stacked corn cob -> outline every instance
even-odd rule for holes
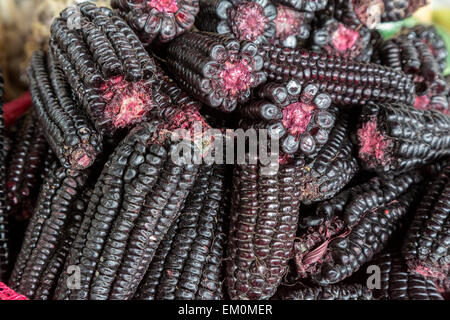
[[[33,108],[0,136],[2,171],[6,181],[0,193],[0,275],[13,290],[31,299],[212,299],[342,299],[443,299],[438,289],[448,285],[449,262],[449,214],[450,122],[447,84],[442,73],[446,53],[438,34],[430,27],[408,28],[390,40],[383,40],[373,28],[379,21],[403,17],[414,11],[423,1],[406,2],[319,0],[200,0],[112,0],[112,10],[86,1],[64,9],[51,25],[49,48],[34,52],[27,72]],[[8,228],[31,215],[17,257],[8,262]],[[245,147],[224,158],[216,144],[237,140],[225,136],[233,128],[259,134],[246,136]],[[382,275],[381,288],[371,291],[359,274],[368,264],[379,264]],[[266,164],[260,147],[275,154],[274,162]],[[409,285],[396,288],[398,277]],[[260,148],[257,156],[250,151],[255,145]],[[220,136],[209,136],[212,129]]]

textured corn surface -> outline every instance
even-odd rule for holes
[[[111,0],[111,7],[118,9],[123,17],[136,33],[142,42],[148,44],[154,41],[158,41],[164,43],[169,41],[183,33],[187,30],[191,28],[199,11],[199,4],[198,0],[156,1],[126,0]]]
[[[374,290],[374,298],[382,300],[444,300],[438,289],[432,280],[427,279],[419,275],[412,274],[407,272],[407,267],[405,263],[405,260],[395,253],[386,253],[377,258],[374,262],[374,264],[379,266],[381,271],[381,290]]]
[[[428,183],[425,194],[408,229],[408,234],[405,240],[402,254],[405,259],[409,272],[421,275],[429,278],[443,280],[448,277],[450,261],[449,247],[450,229],[450,166],[446,166],[436,177]]]
[[[48,145],[43,131],[34,114],[30,112],[24,118],[18,127],[18,131],[15,137],[15,142],[11,149],[8,163],[6,181],[6,196],[8,212],[18,217],[28,218],[33,209],[42,179],[40,175],[43,170],[45,157],[48,149]]]
[[[146,123],[132,131],[119,145],[109,159],[95,187],[81,226],[69,254],[69,264],[81,265],[81,289],[70,292],[69,299],[130,299],[134,294],[148,267],[159,244],[173,222],[177,219],[185,198],[195,179],[197,168],[193,165],[176,165],[170,158],[170,147],[165,143],[152,142],[159,127],[154,123]],[[68,291],[64,289],[64,281],[60,281],[57,290],[57,298],[64,298]]]
[[[4,183],[2,183],[0,187],[0,280],[5,281],[9,261],[8,258],[8,225],[6,205],[6,192]],[[6,170],[5,161],[6,157],[5,144],[5,129],[3,113],[3,98],[4,94],[3,83],[3,79],[1,69],[0,71],[0,177],[1,181],[5,181],[6,177]]]
[[[301,285],[293,286],[284,286],[280,287],[273,299],[278,300],[372,300],[372,293],[366,286],[359,284],[335,284],[337,285],[309,287]]]
[[[50,47],[56,60],[64,71],[67,79],[73,91],[100,133],[112,135],[118,128],[126,127],[144,120],[147,112],[153,108],[158,96],[153,87],[155,67],[155,63],[145,50],[142,44],[126,23],[109,9],[96,7],[93,3],[86,2],[66,9],[54,21],[51,28],[51,36]],[[79,22],[73,20],[79,17]]]
[[[381,63],[396,70],[404,72],[415,85],[415,90],[417,95],[430,94],[443,94],[448,90],[438,61],[433,55],[433,51],[431,47],[419,38],[416,34],[412,33],[402,33],[395,37],[381,44],[381,46],[378,50]]]
[[[34,300],[52,300],[57,284],[58,280],[64,269],[66,259],[71,246],[75,238],[79,228],[80,227],[84,212],[87,206],[88,196],[85,194],[72,203],[68,225],[64,233],[63,240],[57,245],[56,250],[45,268],[45,270],[42,275],[34,295]]]
[[[295,154],[296,159],[305,158],[309,160],[314,159],[319,151],[327,142],[334,125],[337,111],[332,102],[331,96],[319,90],[319,86],[314,83],[303,84],[294,78],[283,84],[270,83],[259,88],[257,94],[260,99],[251,102],[241,106],[239,110],[242,117],[241,126],[245,128],[267,129],[269,135],[274,137],[277,133],[281,151],[286,154],[291,156]]]
[[[28,71],[35,113],[45,133],[47,140],[63,166],[81,170],[92,165],[98,155],[101,151],[102,144],[100,135],[96,131],[87,116],[78,102],[74,101],[70,87],[65,78],[62,70],[53,60],[52,55],[47,55],[43,52],[38,51],[33,54],[31,65]]]
[[[332,8],[333,16],[347,25],[354,28],[358,28],[363,25],[364,27],[373,28],[380,22],[382,15],[385,11],[385,5],[383,4],[383,0],[368,0],[364,1],[346,0],[328,0],[329,4]]]
[[[231,112],[236,108],[238,103],[244,103],[249,99],[252,89],[266,80],[265,73],[260,71],[262,67],[262,59],[257,53],[256,45],[247,41],[237,41],[229,36],[203,32],[198,33],[187,32],[170,43],[167,50],[167,67],[174,76],[179,85],[188,93],[209,106],[227,112]]]
[[[198,177],[191,192],[187,198],[184,208],[176,225],[172,227],[159,247],[135,298],[140,300],[161,299],[186,299],[190,300],[199,299],[218,300],[223,296],[221,278],[221,266],[225,236],[223,232],[224,214],[224,169],[218,166],[206,166],[200,168]]]
[[[280,3],[285,5],[290,6],[298,10],[314,12],[317,11],[324,9],[326,7],[328,0],[274,0],[275,3]]]
[[[373,52],[373,47],[371,41],[371,32],[366,27],[362,26],[354,30],[338,20],[330,19],[321,24],[320,26],[315,28],[312,37],[313,44],[312,48],[318,51],[322,50],[331,55],[338,55],[359,61],[369,62]]]
[[[275,175],[267,175],[262,172],[260,165],[236,165],[234,174],[232,208],[230,220],[230,229],[227,258],[226,257],[227,271],[225,283],[230,299],[268,299],[274,295],[276,290],[287,270],[288,262],[293,252],[293,244],[298,222],[300,191],[295,179],[298,169],[294,166],[281,166]]]
[[[389,22],[398,21],[406,18],[410,16],[418,9],[424,6],[430,2],[430,0],[383,0],[385,10],[381,17],[381,22]]]
[[[276,32],[274,21],[278,12],[271,1],[256,1],[252,0],[238,1],[215,0],[211,1],[207,0],[200,0],[200,11],[194,25],[201,31],[215,32],[219,34],[229,34],[238,39],[251,41],[257,44],[267,41],[275,36]]]
[[[417,183],[422,179],[416,172],[398,177],[392,181],[385,181],[375,178],[366,183],[357,186],[343,192],[332,199],[324,202],[318,206],[315,217],[303,219],[303,224],[306,228],[301,230],[299,238],[295,243],[295,259],[298,273],[301,278],[309,278],[317,284],[326,285],[336,283],[350,276],[355,272],[365,263],[369,261],[386,246],[389,239],[399,226],[414,198]]]
[[[319,89],[330,94],[334,103],[345,104],[364,104],[370,101],[401,102],[410,103],[414,102],[414,85],[403,72],[390,68],[372,63],[366,63],[349,60],[339,56],[331,56],[324,53],[318,53],[302,49],[283,48],[278,46],[262,45],[260,50],[264,60],[263,69],[266,73],[269,80],[278,81],[287,80],[293,76],[303,82],[315,81],[320,85]]]
[[[346,119],[338,119],[336,124],[330,134],[328,141],[322,148],[313,161],[305,166],[300,177],[301,185],[301,201],[307,204],[313,202],[326,200],[333,197],[345,187],[358,171],[358,163],[356,158],[353,154],[354,148],[347,134],[348,122]]]
[[[448,52],[444,41],[437,31],[435,27],[431,25],[428,26],[424,25],[417,25],[412,28],[405,28],[402,32],[410,36],[418,37],[421,41],[427,45],[435,58],[441,72],[445,69]]]
[[[365,167],[374,170],[379,173],[396,172],[404,172],[426,164],[430,164],[435,160],[442,158],[450,154],[450,116],[434,110],[417,110],[403,104],[370,104],[364,108],[360,121],[360,127],[375,124],[373,138],[379,137],[377,144],[370,144],[368,140],[359,137],[359,155]],[[364,150],[364,144],[368,149]]]
[[[34,212],[26,232],[28,237],[24,240],[24,244],[18,258],[15,268],[13,274],[20,276],[20,280],[13,282],[14,286],[18,285],[17,290],[29,298],[33,298],[42,276],[48,263],[57,250],[57,248],[63,240],[62,238],[71,215],[71,208],[72,204],[80,194],[80,190],[84,187],[87,177],[86,173],[60,167],[49,174],[38,198],[38,202],[43,207],[38,206],[39,211]]]

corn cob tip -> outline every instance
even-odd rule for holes
[[[102,97],[105,99],[106,105],[104,112],[105,116],[109,119],[116,128],[123,128],[142,121],[146,114],[152,109],[153,105],[152,89],[148,82],[144,80],[137,82],[129,82],[122,76],[117,76],[106,81],[101,87]]]
[[[111,6],[119,11],[121,16],[126,20],[136,33],[141,41],[146,44],[150,44],[154,41],[158,41],[164,43],[170,41],[190,28],[194,24],[195,18],[199,10],[199,5],[198,0],[150,0],[146,1],[138,0],[111,0]]]
[[[302,12],[295,10],[283,5],[277,5],[277,15],[274,21],[275,27],[275,38],[282,41],[283,45],[287,47],[296,47],[300,41],[306,40],[310,36],[310,32],[311,27],[309,23],[312,20],[313,16],[310,12]]]
[[[384,166],[389,165],[390,161],[389,150],[392,146],[392,141],[387,137],[384,134],[375,118],[369,121],[362,124],[361,128],[357,130],[358,140],[360,144],[359,156],[367,163],[369,167],[373,167],[378,164]]]

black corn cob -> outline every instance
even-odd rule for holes
[[[304,43],[309,38],[311,31],[311,22],[314,17],[314,14],[310,12],[299,11],[280,4],[276,6],[277,15],[274,21],[275,29],[275,37],[270,41],[275,43],[279,42],[285,47],[295,48]]]
[[[34,297],[35,300],[48,300],[52,299],[58,280],[63,270],[68,253],[80,227],[84,212],[87,206],[88,196],[84,195],[84,196],[76,200],[71,207],[69,222],[65,231],[64,232],[64,240],[60,243],[51,259],[46,266],[38,285]]]
[[[332,2],[333,10],[333,15],[336,19],[353,28],[357,28],[362,25],[368,28],[372,29],[381,21],[381,17],[385,10],[385,6],[382,0],[328,0]]]
[[[420,110],[401,104],[369,104],[363,108],[357,133],[360,159],[366,168],[382,173],[407,171],[422,165],[430,164],[435,160],[450,155],[450,116],[434,110]]]
[[[43,128],[47,140],[63,166],[81,170],[92,165],[98,155],[101,151],[102,145],[101,137],[96,131],[80,105],[73,98],[72,91],[62,70],[54,61],[51,54],[47,55],[41,51],[37,51],[33,53],[31,64],[28,70],[30,82],[30,89],[35,109],[35,113]]]
[[[374,290],[374,297],[379,300],[444,300],[441,294],[433,281],[425,278],[419,275],[412,274],[407,271],[407,267],[403,258],[398,253],[385,253],[372,262],[375,265],[379,265],[381,272],[381,290]]]
[[[426,193],[419,205],[410,226],[409,226],[402,253],[406,263],[409,272],[433,279],[443,281],[448,277],[450,269],[450,245],[449,241],[450,237],[450,166],[448,165],[438,174],[436,178],[431,180],[425,189]]]
[[[273,2],[282,4],[293,8],[302,11],[312,12],[319,11],[325,9],[326,6],[329,0],[273,0]]]
[[[281,150],[288,155],[296,154],[297,158],[314,158],[323,145],[328,141],[329,135],[335,123],[336,111],[332,104],[331,98],[327,93],[321,92],[316,84],[312,83],[303,85],[295,78],[284,84],[270,83],[262,86],[257,93],[260,99],[240,106],[239,111],[241,115],[245,120],[241,121],[241,126],[248,127],[266,128],[270,135],[279,134]]]
[[[220,166],[213,166],[209,165],[201,168],[197,179],[191,192],[187,198],[185,205],[175,228],[175,234],[168,240],[171,245],[168,249],[163,241],[151,264],[135,298],[143,300],[156,299],[170,300],[177,299],[200,299],[217,300],[222,298],[223,294],[222,290],[221,267],[225,237],[223,232],[224,214],[224,168]],[[153,261],[158,257],[158,261]]]
[[[148,1],[136,0],[111,0],[111,8],[118,9],[123,17],[133,29],[143,43],[148,44],[156,40],[163,43],[170,41],[192,27],[199,10],[199,5],[198,0],[171,0],[167,1],[161,0],[152,0]]]
[[[256,44],[266,42],[275,36],[275,29],[274,20],[277,14],[276,8],[270,0],[200,0],[200,10],[198,17],[195,21],[195,26],[202,31],[214,32],[220,34],[227,34],[241,41],[250,41]]]
[[[280,287],[273,299],[276,300],[372,300],[372,292],[366,286],[359,284],[345,284],[341,283],[336,285],[324,286],[308,287],[303,285],[289,286],[284,286]]]
[[[59,280],[55,295],[55,299],[65,299],[74,297],[79,299],[88,297],[88,289],[96,267],[99,262],[98,258],[104,245],[115,218],[122,206],[119,202],[125,201],[125,193],[133,196],[133,203],[128,204],[129,200],[125,202],[124,212],[130,215],[130,224],[128,228],[132,227],[131,223],[140,212],[140,208],[133,204],[138,201],[142,202],[145,197],[144,191],[148,191],[155,182],[156,178],[159,173],[162,160],[158,154],[166,156],[166,152],[163,147],[153,146],[148,153],[148,161],[144,158],[148,147],[145,140],[151,140],[151,135],[157,126],[153,123],[143,124],[139,129],[133,130],[128,137],[119,144],[110,157],[97,181],[90,198],[89,203],[76,237],[70,250],[64,269],[72,265],[80,266],[82,273],[80,290],[70,290],[67,286],[67,277],[66,273]],[[139,171],[142,182],[135,178]],[[137,171],[141,165],[143,170]],[[148,187],[142,183],[149,183]],[[134,180],[134,186],[130,183]]]
[[[350,276],[364,264],[372,259],[374,255],[383,250],[392,234],[398,227],[412,202],[417,189],[417,184],[423,179],[417,171],[397,177],[392,181],[384,181],[377,178],[372,179],[365,183],[344,191],[335,197],[320,204],[317,209],[315,216],[305,217],[302,221],[302,225],[307,228],[301,231],[299,237],[295,242],[295,261],[300,278],[309,278],[314,282],[321,285],[327,285],[336,283]]]
[[[302,49],[293,49],[264,44],[260,46],[264,62],[262,70],[266,72],[268,80],[279,81],[287,81],[294,77],[305,83],[313,81],[320,85],[320,90],[329,93],[334,103],[346,105],[351,104],[364,104],[369,101],[384,101],[414,103],[414,85],[404,73],[387,67],[371,63],[364,63],[337,56],[331,56],[325,53],[318,53]]]
[[[180,88],[174,81],[165,74],[161,72],[160,79],[160,91],[165,94],[169,98],[172,105],[179,109],[190,110],[194,111],[201,109],[202,105],[199,101],[194,99]],[[164,110],[163,108],[159,110]],[[170,108],[165,108],[166,109]]]
[[[16,216],[25,218],[30,216],[34,206],[41,182],[41,172],[43,171],[44,161],[48,147],[42,128],[35,117],[33,112],[29,112],[25,116],[18,129],[16,136],[16,141],[12,148],[7,172],[6,183],[6,196],[8,211]]]
[[[328,142],[324,145],[312,162],[303,167],[300,179],[301,201],[306,204],[329,199],[333,197],[344,188],[359,170],[359,166],[356,157],[353,156],[353,146],[347,134],[348,122],[346,119],[339,119],[331,132]]]
[[[415,11],[431,2],[428,0],[383,0],[384,4],[384,12],[381,17],[381,22],[389,22],[398,21],[406,18],[412,15]]]
[[[369,62],[373,51],[373,49],[371,42],[371,32],[363,26],[359,27],[358,29],[354,29],[335,19],[329,19],[315,29],[312,38],[312,48],[318,51],[322,50],[331,55],[337,55],[358,61]]]
[[[266,80],[265,73],[260,71],[262,67],[262,59],[257,53],[257,47],[251,42],[240,42],[228,36],[201,32],[187,32],[170,43],[167,50],[167,65],[169,70],[174,76],[181,88],[194,97],[211,107],[227,112],[233,111],[239,103],[247,101],[251,94],[250,90]]]
[[[120,128],[128,127],[145,120],[148,112],[158,106],[159,94],[155,84],[155,63],[131,29],[120,17],[109,9],[96,7],[93,3],[85,2],[68,8],[61,12],[60,17],[55,19],[52,25],[50,46],[56,61],[64,71],[73,91],[100,133],[110,135]]]
[[[14,276],[14,285],[19,284],[17,290],[22,293],[30,299],[33,299],[37,288],[48,264],[56,252],[60,244],[64,242],[64,234],[72,213],[71,207],[80,195],[81,191],[85,184],[87,179],[87,173],[61,167],[51,172],[41,192],[37,208],[34,213],[29,228],[26,233],[30,236],[29,240],[25,239],[18,259],[13,274],[21,276],[18,282]]]
[[[401,34],[381,44],[378,50],[378,55],[382,64],[399,71],[403,71],[411,80],[415,86],[416,95],[422,95],[427,93],[438,94],[443,94],[447,92],[446,83],[441,73],[440,68],[429,47],[419,38],[413,33]]]
[[[298,222],[300,192],[296,181],[297,167],[288,165],[281,165],[276,173],[270,174],[262,172],[266,167],[256,164],[248,164],[244,165],[236,165],[233,179],[233,187],[234,191],[230,221],[230,230],[226,262],[227,268],[225,283],[230,299],[268,299],[273,296],[288,268],[288,263],[293,253],[293,244]]]
[[[132,298],[139,300],[155,300],[159,283],[164,270],[165,261],[172,248],[173,242],[177,233],[180,217],[178,220],[173,223],[166,234],[158,247],[146,273],[144,278],[139,286],[135,296]]]
[[[6,206],[6,192],[5,188],[6,172],[6,167],[5,162],[6,158],[5,143],[5,126],[3,114],[3,98],[4,94],[3,83],[2,71],[0,69],[0,177],[1,181],[0,186],[0,281],[5,281],[7,276],[9,260],[8,243],[8,216]]]
[[[433,25],[417,25],[412,28],[406,28],[402,30],[402,33],[413,36],[418,38],[428,47],[435,59],[441,73],[443,72],[446,66],[446,61],[448,53],[444,40]]]
[[[40,236],[42,232],[43,225],[50,215],[51,211],[50,205],[52,200],[55,196],[61,181],[58,180],[54,173],[61,167],[59,163],[56,159],[52,166],[53,167],[45,177],[39,193],[33,213],[28,224],[22,244],[22,247],[19,255],[16,260],[14,267],[9,280],[9,286],[15,290],[19,288],[24,270],[32,252],[35,248]]]
[[[187,165],[183,167],[175,166],[170,164],[163,169],[163,175],[159,182],[159,189],[156,189],[146,200],[146,206],[143,212],[137,221],[128,243],[128,250],[118,271],[116,280],[112,286],[110,299],[131,299],[134,295],[147,270],[148,267],[160,242],[171,225],[180,214],[180,210],[188,193],[194,182],[197,171],[196,165]],[[153,224],[153,228],[149,235],[148,225]],[[145,252],[140,252],[140,248],[145,248]],[[158,218],[158,212],[163,213]],[[161,207],[162,202],[166,206]],[[172,190],[172,193],[165,190]]]
[[[134,130],[125,138],[112,154],[99,179],[90,200],[82,225],[69,255],[68,265],[81,265],[81,289],[70,292],[69,299],[131,299],[144,275],[160,242],[178,216],[185,197],[193,183],[197,172],[197,165],[179,165],[171,161],[171,147],[154,135],[164,128],[154,123],[145,123]],[[56,291],[58,298],[64,298],[67,293],[63,287]],[[60,284],[64,287],[64,279]]]

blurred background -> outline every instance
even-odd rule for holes
[[[49,28],[54,17],[58,15],[60,11],[69,5],[84,0],[0,0],[0,65],[5,79],[6,95],[5,100],[8,101],[17,98],[25,92],[27,87],[26,68],[32,53],[36,49],[45,48],[49,35]],[[450,0],[431,0],[430,4],[417,11],[413,16],[399,22],[382,24],[377,27],[385,38],[393,35],[403,26],[409,27],[418,24],[434,24],[445,41],[448,49],[450,46]],[[443,75],[450,74],[450,54],[447,58],[447,67]],[[103,6],[109,6],[109,0],[93,0]]]

